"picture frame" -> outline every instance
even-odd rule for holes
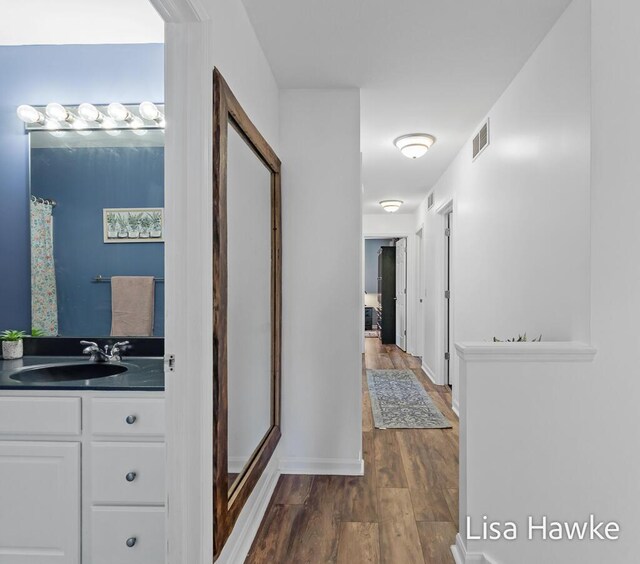
[[[164,208],[103,208],[103,243],[159,243],[164,242]]]

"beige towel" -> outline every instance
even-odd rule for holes
[[[113,276],[111,280],[112,302],[112,319],[111,336],[152,336],[154,319],[154,277],[144,276]]]

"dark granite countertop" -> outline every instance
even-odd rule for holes
[[[125,372],[113,375],[87,379],[70,378],[66,380],[62,377],[52,379],[48,378],[44,381],[19,381],[20,369],[44,365],[75,364],[87,365],[90,370],[92,364],[85,357],[71,356],[26,356],[20,359],[12,360],[0,360],[0,390],[79,390],[126,391],[164,391],[164,364],[162,358],[154,357],[125,357],[122,362],[108,363],[128,368]]]

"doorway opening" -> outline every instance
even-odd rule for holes
[[[395,345],[402,351],[407,351],[408,334],[407,287],[407,237],[390,237],[386,238],[372,237],[364,239],[364,330],[365,338],[376,338],[386,345]]]

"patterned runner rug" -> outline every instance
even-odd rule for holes
[[[400,370],[377,370],[367,369],[367,378],[374,420],[376,428],[448,428],[452,426],[435,405],[429,395],[411,370],[404,369]]]

